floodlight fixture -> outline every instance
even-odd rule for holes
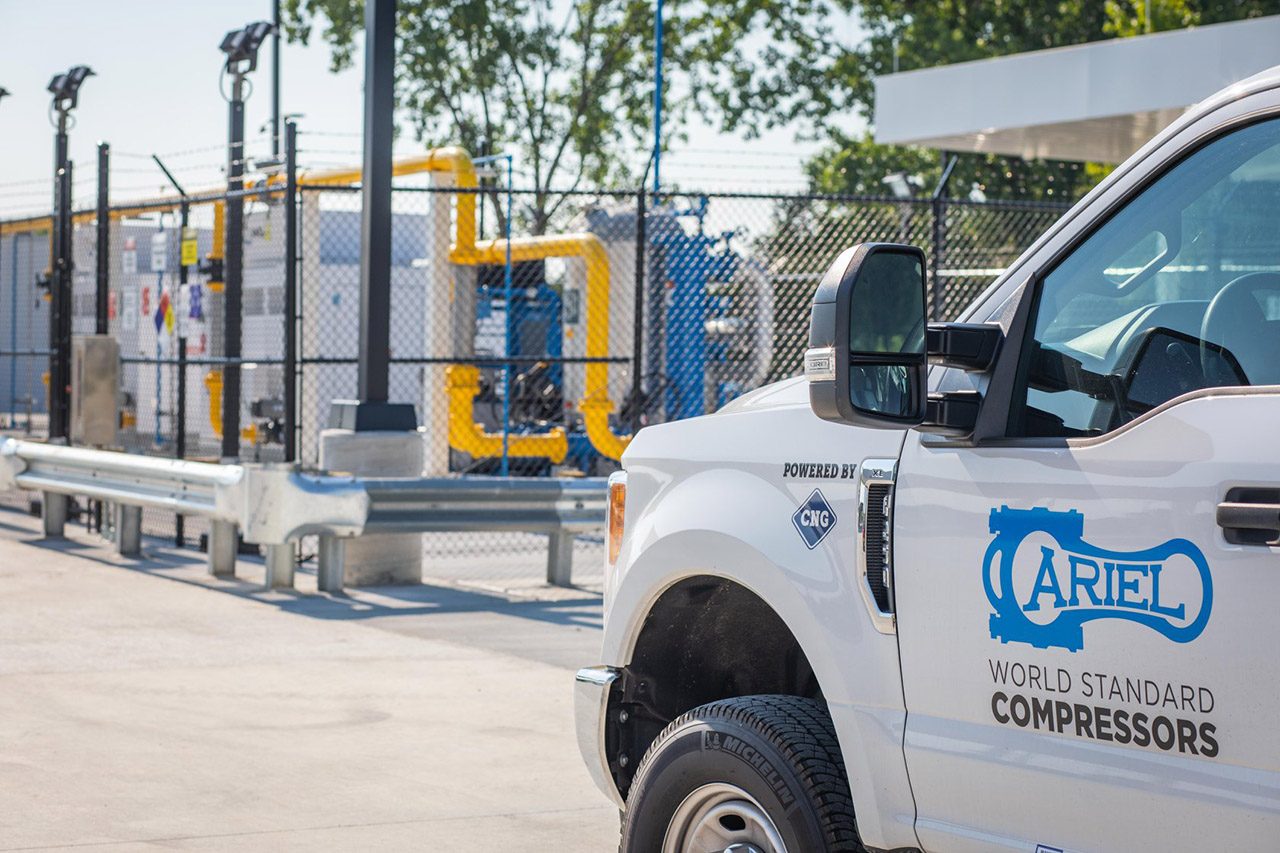
[[[0,86],[0,101],[11,93],[6,89]]]
[[[225,68],[228,73],[243,75],[256,69],[258,52],[263,42],[275,29],[272,23],[264,21],[247,24],[243,29],[227,32],[220,45],[220,50],[226,54],[226,63]]]
[[[923,177],[917,174],[908,174],[904,171],[899,171],[883,176],[881,183],[887,186],[895,198],[905,200],[913,198],[919,190],[923,188]]]
[[[73,67],[66,72],[53,77],[47,88],[53,97],[53,106],[56,111],[64,113],[69,111],[77,106],[79,90],[85,79],[95,74],[88,66],[81,65]]]

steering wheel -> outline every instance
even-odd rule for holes
[[[1228,350],[1237,360],[1251,385],[1280,384],[1280,334],[1269,324],[1256,295],[1260,292],[1280,293],[1280,273],[1261,272],[1242,275],[1229,282],[1212,300],[1203,317],[1200,336],[1202,340],[1217,344]],[[1221,358],[1202,346],[1200,355],[1202,368],[1208,381],[1236,384],[1234,380],[1216,377],[1221,370]]]

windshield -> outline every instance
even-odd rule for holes
[[[1024,435],[1097,435],[1180,393],[1221,384],[1271,384],[1280,380],[1280,214],[1280,122],[1272,120],[1238,130],[1198,150],[1169,171],[1096,231],[1042,281],[1026,371],[1025,403],[1017,429]],[[1131,397],[1128,391],[1135,383],[1144,389],[1142,401]],[[1151,341],[1158,332],[1162,348],[1153,350]]]

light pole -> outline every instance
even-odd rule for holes
[[[281,141],[281,33],[281,7],[280,0],[273,0],[272,61],[272,116],[271,121],[272,157],[278,160],[281,155],[280,145]]]
[[[242,346],[243,222],[243,177],[245,157],[244,144],[245,77],[256,68],[258,52],[263,41],[273,30],[272,24],[261,21],[227,33],[219,47],[226,56],[224,71],[230,78],[227,192],[225,219],[224,291],[223,308],[223,354],[225,361],[223,368],[222,457],[228,461],[239,457],[240,410],[240,381]]]
[[[55,128],[55,167],[54,212],[52,247],[50,334],[51,349],[49,394],[50,398],[49,429],[50,438],[66,438],[69,431],[69,388],[71,381],[70,359],[72,318],[72,225],[71,218],[72,166],[68,157],[68,130],[70,114],[77,106],[80,86],[94,72],[87,66],[75,66],[64,73],[55,75],[46,89],[51,93]]]
[[[69,393],[71,381],[72,275],[71,164],[68,157],[68,128],[70,112],[77,106],[79,88],[93,72],[86,66],[75,66],[64,73],[54,76],[47,88],[51,95],[55,137],[55,178],[51,251],[50,299],[49,438],[57,443],[66,442],[69,432]],[[47,492],[42,497],[43,528],[46,536],[63,536],[68,510],[68,497]]]
[[[333,400],[329,425],[358,432],[379,431],[405,432],[417,429],[417,416],[412,404],[389,402],[391,280],[392,164],[395,98],[394,93],[396,0],[365,0],[365,60],[359,329],[357,378],[358,400]]]

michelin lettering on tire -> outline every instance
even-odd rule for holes
[[[1135,552],[1110,550],[1084,541],[1084,516],[1076,510],[1053,511],[1043,507],[1016,510],[1005,506],[990,511],[989,527],[994,536],[984,556],[983,577],[986,594],[994,611],[988,620],[991,637],[1005,643],[1020,642],[1042,649],[1056,647],[1075,652],[1084,648],[1084,623],[1099,620],[1125,620],[1145,626],[1176,643],[1190,643],[1203,632],[1211,613],[1213,596],[1211,571],[1203,552],[1188,539],[1176,538]]]

